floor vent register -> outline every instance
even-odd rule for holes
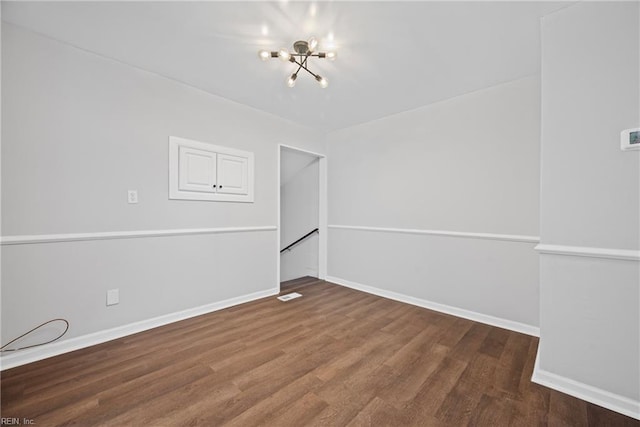
[[[276,298],[279,299],[281,301],[285,302],[302,296],[302,295],[296,292],[295,292],[287,294],[283,295],[282,295]]]

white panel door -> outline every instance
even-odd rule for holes
[[[217,189],[216,176],[216,153],[209,151],[180,146],[179,149],[179,190],[211,193],[215,193]]]
[[[218,192],[229,194],[248,194],[249,190],[248,181],[248,158],[244,157],[236,156],[225,154],[217,154],[218,180]]]

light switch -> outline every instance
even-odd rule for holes
[[[119,303],[119,289],[112,289],[107,291],[107,298],[106,305],[108,306],[115,305]]]
[[[131,204],[137,204],[138,202],[138,195],[137,190],[128,190],[128,203]]]

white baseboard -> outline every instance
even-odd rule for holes
[[[636,419],[640,420],[640,401],[636,401],[571,379],[541,369],[539,365],[540,355],[540,348],[539,346],[531,381],[541,385],[611,410]]]
[[[236,297],[173,313],[168,314],[145,320],[69,339],[30,349],[5,354],[0,357],[0,371],[23,365],[62,354],[99,344],[126,336],[197,316],[209,313],[278,294],[279,288],[270,289]]]
[[[354,282],[340,278],[331,276],[327,276],[326,280],[330,282],[361,291],[386,298],[413,305],[444,313],[513,331],[532,336],[539,337],[539,328],[534,326],[492,316],[459,308],[438,303],[386,290]]]

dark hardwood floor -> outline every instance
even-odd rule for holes
[[[313,279],[305,278],[285,284],[283,292],[299,291],[304,297],[285,302],[270,297],[2,372],[2,417],[32,418],[37,426],[75,425],[80,426],[189,426],[193,425],[274,426],[464,426],[639,426],[640,422],[530,382],[538,342],[536,338],[381,298]]]

